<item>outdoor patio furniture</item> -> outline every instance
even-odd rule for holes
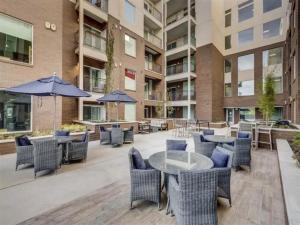
[[[195,152],[201,154],[202,154],[208,157],[211,157],[212,153],[216,146],[216,143],[212,142],[209,142],[205,141],[204,136],[199,133],[193,133],[194,144],[195,148]]]
[[[16,152],[17,156],[16,161],[16,170],[17,170],[19,165],[26,164],[34,165],[32,164],[34,164],[33,149],[34,149],[33,145],[28,143],[27,145],[22,145],[24,144],[20,143],[20,138],[22,138],[25,136],[21,135],[23,136],[16,137],[15,140]]]
[[[206,135],[214,135],[214,130],[210,129],[204,129],[203,132],[204,137]]]
[[[230,144],[235,143],[233,142],[237,139],[234,137],[222,135],[208,135],[204,136],[204,138],[206,141],[217,143],[215,144],[219,145],[226,144]]]
[[[61,146],[62,150],[63,157],[62,159],[62,163],[68,163],[69,159],[68,154],[69,156],[69,147],[71,146],[69,146],[71,142],[75,140],[76,138],[72,136],[55,136],[54,139],[57,140],[59,146]]]
[[[239,123],[238,131],[245,131],[253,133],[252,132],[252,123],[240,122]]]
[[[105,145],[107,144],[111,144],[111,132],[106,129],[105,127],[101,126],[100,127],[100,144]]]
[[[134,148],[131,148],[128,153],[129,159],[131,185],[130,198],[130,207],[132,210],[133,201],[140,200],[146,200],[154,202],[158,204],[158,208],[160,208],[161,186],[161,172],[151,167],[147,160],[143,160],[138,150]],[[133,157],[139,157],[145,164],[145,168],[141,169],[138,169]]]
[[[89,133],[87,132],[85,132],[85,133],[80,141],[75,141],[71,142],[68,155],[68,159],[69,161],[78,160],[86,160],[88,148],[89,137]]]
[[[124,140],[124,134],[122,128],[112,128],[111,131],[111,143],[113,146],[114,147],[121,146],[123,144]]]
[[[146,122],[142,123],[140,122],[138,125],[138,132],[141,133],[150,133],[151,132],[151,128],[149,123],[144,123]]]
[[[60,130],[56,130],[55,133],[56,138],[57,137],[61,137],[70,136],[70,131]]]
[[[178,182],[174,176],[170,176],[169,181],[170,211],[171,210],[171,215],[175,214],[177,225],[217,225],[217,178],[218,180],[217,174],[215,170],[205,170],[203,171],[179,171]]]
[[[120,128],[120,124],[112,124],[112,128]]]
[[[229,200],[230,207],[231,205],[231,187],[230,189],[231,181],[231,170],[233,159],[233,152],[224,148],[217,146],[216,149],[228,155],[230,155],[229,156],[226,167],[222,168],[215,168],[216,171],[218,176],[218,197],[225,198]]]
[[[272,126],[264,126],[258,125],[257,130],[256,128],[257,135],[255,141],[255,146],[259,146],[257,145],[262,144],[268,145],[271,151],[273,150],[272,143]],[[261,134],[262,135],[266,136],[266,138],[260,138]]]
[[[223,147],[233,152],[233,161],[232,166],[237,169],[241,166],[249,166],[250,170],[251,168],[251,138],[239,138],[234,141],[234,146],[228,145],[229,144],[224,144]]]
[[[124,143],[130,143],[134,142],[134,128],[132,125],[129,130],[125,130],[124,133]]]
[[[151,128],[154,132],[160,130],[168,130],[168,125],[166,121],[161,119],[151,119],[150,124]]]
[[[33,142],[34,150],[33,149],[34,161],[34,175],[36,178],[36,174],[41,171],[46,170],[50,170],[55,171],[60,167],[62,158],[62,151],[61,147],[58,147],[58,143],[57,140],[53,139],[48,139],[46,140],[37,140]]]
[[[184,151],[186,150],[186,146],[187,146],[186,140],[172,140],[168,139],[170,140],[166,140],[166,150],[169,151],[171,150]]]

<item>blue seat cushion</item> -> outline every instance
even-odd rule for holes
[[[225,167],[227,166],[228,158],[229,160],[229,155],[224,153],[217,149],[214,149],[213,154],[212,152],[211,160],[213,161],[215,169],[216,168],[220,168]]]
[[[132,153],[133,166],[137,169],[145,169],[143,170],[147,169],[147,167],[144,160],[143,159],[139,151],[138,150],[134,149]]]
[[[187,146],[187,144],[185,143],[172,143],[170,146],[170,150],[174,150],[185,151]]]
[[[238,132],[238,138],[249,138],[250,134],[246,132]]]
[[[21,146],[27,146],[32,145],[32,144],[28,137],[26,136],[20,136],[22,137],[18,137],[18,144]]]
[[[200,141],[203,142],[207,142],[203,135],[200,135]]]
[[[70,131],[58,130],[55,132],[55,136],[69,136],[70,135]]]

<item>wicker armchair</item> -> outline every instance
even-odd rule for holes
[[[233,167],[237,169],[241,166],[243,165],[245,166],[249,166],[249,167],[251,171],[251,138],[239,138],[241,139],[236,139],[233,146],[226,144],[223,145],[223,147],[233,152],[233,164],[232,162]]]
[[[199,133],[193,133],[193,137],[195,148],[195,152],[201,154],[202,154],[210,158],[214,149],[215,149],[216,145],[215,143],[211,142],[207,142],[205,141],[203,136]]]
[[[129,130],[125,131],[124,132],[124,142],[126,143],[130,143],[134,142],[134,128],[132,125]]]
[[[167,150],[166,148],[167,151],[174,150],[176,150],[172,147],[177,144],[181,144],[186,145],[186,140],[174,140],[168,139],[170,140],[166,140],[166,146]],[[185,151],[185,149],[183,150],[178,150],[181,151]]]
[[[51,139],[47,140],[42,140],[34,141],[33,144],[34,148],[33,152],[34,158],[34,175],[36,178],[36,174],[40,171],[47,170],[51,170],[55,171],[60,167],[62,158],[62,152],[61,145],[59,148],[58,145],[57,140]]]
[[[153,169],[149,164],[147,160],[144,160],[147,166],[147,169],[145,170],[140,169],[136,169],[134,165],[132,155],[134,151],[139,151],[131,147],[128,154],[129,158],[129,166],[131,182],[130,203],[130,207],[132,210],[133,201],[140,200],[146,200],[154,202],[158,204],[158,208],[160,208],[161,188],[161,175],[160,171]]]
[[[224,148],[217,146],[216,148],[220,151],[228,155],[229,155],[228,161],[226,167],[222,168],[215,168],[216,171],[218,176],[218,197],[229,199],[228,200],[231,207],[231,185],[230,187],[231,181],[231,170],[233,159],[233,152]]]
[[[72,142],[70,145],[68,155],[68,160],[72,161],[75,160],[86,160],[87,156],[88,146],[89,138],[89,134],[87,131],[83,136],[81,141]]]
[[[21,146],[19,143],[18,138],[20,137],[16,137],[15,140],[16,151],[17,155],[16,160],[16,170],[17,170],[19,165],[26,164],[28,164],[33,165],[34,164],[33,149],[34,149],[33,145]]]
[[[203,131],[203,135],[214,135],[214,130],[210,129],[204,129]]]
[[[169,181],[170,211],[171,210],[171,215],[175,214],[177,225],[217,225],[217,173],[213,168],[212,170],[194,171],[180,171],[178,177],[178,183],[174,176],[170,176]]]
[[[111,132],[106,130],[105,127],[100,126],[100,131],[99,129],[100,137],[100,144],[104,145],[107,144],[111,144]]]
[[[122,128],[112,128],[111,135],[111,143],[113,146],[114,147],[121,146],[123,144],[124,140],[124,134]]]

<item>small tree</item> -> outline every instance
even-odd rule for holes
[[[259,99],[258,103],[260,112],[263,114],[263,117],[267,124],[268,124],[269,121],[274,111],[275,101],[275,95],[274,84],[273,73],[270,73],[265,77],[264,82]]]

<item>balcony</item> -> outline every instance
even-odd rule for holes
[[[162,40],[158,37],[154,35],[147,31],[144,31],[144,36],[145,40],[146,40],[151,43],[155,45],[156,47],[161,48],[162,48]]]
[[[188,40],[187,36],[183,36],[185,37],[178,38],[178,39],[167,44],[167,51],[173,50],[174,49],[179,48],[183,46],[188,44]],[[191,37],[191,45],[195,46],[196,45],[196,41],[195,37]]]
[[[154,7],[152,3],[148,1],[144,1],[144,8],[145,12],[151,15],[152,16],[161,23],[162,21],[162,16],[161,12]]]
[[[162,73],[162,69],[161,65],[158,64],[154,62],[148,61],[150,60],[145,60],[145,70],[153,71],[154,72],[162,74],[160,73]]]
[[[150,94],[146,92],[144,92],[144,98],[145,100],[158,101],[162,101],[162,95],[159,93],[155,93],[153,90],[151,94]]]
[[[188,21],[188,10],[186,9],[182,10],[181,10],[173,14],[166,19],[166,26],[167,24],[166,30],[168,30],[172,29],[177,26],[183,23]],[[191,19],[192,17],[194,21],[195,19],[195,11],[192,7],[191,12]]]
[[[90,92],[93,93],[104,93],[105,89],[106,79],[105,70],[103,69],[97,69],[86,66],[84,66],[84,72],[83,87],[84,91]]]
[[[83,6],[84,14],[90,17],[99,22],[107,22],[108,18],[107,11],[108,13],[108,0],[83,0],[82,2]],[[75,8],[78,10],[80,1],[78,0],[77,0]]]
[[[188,99],[188,91],[183,91],[181,92],[168,92],[167,95],[168,101],[187,101]],[[195,100],[196,98],[195,92],[193,91],[189,92],[191,93],[191,97],[190,98],[191,100]]]
[[[107,13],[108,11],[108,0],[84,0],[87,2],[101,10]]]
[[[179,63],[181,64],[176,64],[167,66],[167,76],[170,76],[182,73],[187,73],[188,71],[188,63]],[[191,72],[195,72],[195,65],[192,61],[191,64]]]

